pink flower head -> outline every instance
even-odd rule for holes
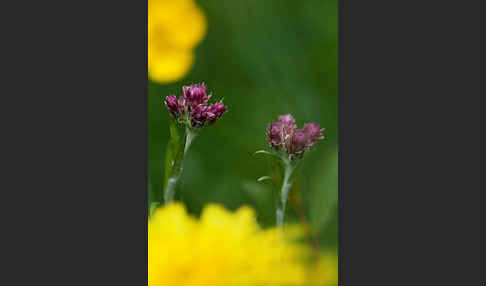
[[[184,107],[181,105],[179,103],[175,95],[170,95],[165,98],[165,105],[168,111],[176,118],[183,112]]]
[[[307,146],[310,147],[314,145],[318,140],[321,140],[325,138],[322,134],[323,129],[320,128],[319,124],[318,124],[314,122],[312,123],[304,124],[303,129],[306,133],[308,137],[308,141]]]
[[[185,107],[187,110],[191,110],[197,106],[201,104],[205,105],[208,101],[212,95],[211,94],[207,95],[207,89],[206,84],[203,83],[199,84],[193,84],[189,86],[185,86],[181,89],[183,90],[183,95],[182,95]]]
[[[290,133],[294,131],[297,127],[295,123],[295,120],[291,114],[284,114],[286,115],[281,115],[278,117],[279,121],[283,123],[283,127],[287,133]]]
[[[165,98],[165,105],[170,114],[176,118],[179,123],[183,123],[193,128],[200,128],[206,125],[211,124],[218,120],[228,110],[221,100],[208,106],[208,102],[212,95],[211,94],[207,95],[207,89],[205,83],[200,84],[194,84],[182,87],[182,95],[178,98],[174,95],[170,95]]]
[[[291,135],[289,149],[289,153],[294,154],[300,155],[304,152],[306,147],[309,140],[308,134],[302,129],[298,129]]]
[[[278,121],[279,122],[274,122],[270,124],[267,128],[266,137],[267,135],[267,140],[271,148],[278,149],[279,147],[283,142],[283,123]]]
[[[304,125],[302,129],[297,129],[297,125],[295,124],[295,120],[291,114],[286,114],[278,117],[278,121],[272,123],[267,127],[266,134],[266,138],[271,148],[286,152],[290,159],[295,158],[299,158],[311,147],[319,140],[325,139],[322,135],[322,130],[317,123],[309,123]]]
[[[227,111],[227,107],[224,105],[222,101],[220,101],[210,105],[207,110],[209,122],[210,124],[215,122],[217,120]]]
[[[194,127],[200,127],[204,126],[205,123],[208,118],[208,114],[207,109],[209,108],[205,105],[200,104],[193,109],[190,114],[191,124]]]

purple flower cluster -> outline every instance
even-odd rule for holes
[[[201,127],[205,125],[214,123],[217,120],[227,111],[227,107],[221,101],[208,105],[208,102],[212,95],[213,94],[207,94],[207,86],[203,83],[201,84],[195,84],[188,86],[184,86],[182,89],[182,95],[179,99],[174,95],[170,95],[165,98],[165,105],[170,114],[180,122],[188,122],[193,127]]]
[[[295,124],[295,120],[291,114],[278,116],[278,121],[270,124],[267,128],[266,134],[270,147],[276,150],[283,150],[288,154],[290,159],[297,157],[301,157],[305,151],[314,145],[319,140],[325,139],[321,132],[323,131],[317,123],[305,123],[302,129],[297,129],[297,125]]]

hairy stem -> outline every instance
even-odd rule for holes
[[[197,135],[197,132],[193,131],[188,128],[186,128],[186,141],[184,151],[184,155],[186,154],[192,143],[192,142]]]
[[[167,182],[167,186],[164,195],[164,200],[165,204],[167,204],[174,201],[176,188],[183,170],[183,162],[184,158],[190,147],[193,140],[198,134],[194,131],[193,131],[186,127],[186,137],[183,144],[185,144],[184,149],[182,156],[177,156],[173,163],[173,168],[170,176]]]
[[[285,161],[285,172],[280,194],[280,200],[277,200],[276,216],[277,222],[276,221],[277,227],[278,228],[284,227],[283,226],[285,213],[287,201],[288,199],[288,195],[292,185],[292,183],[290,179],[294,169],[294,166],[289,162]]]
[[[168,179],[167,186],[166,190],[164,194],[164,199],[165,205],[174,201],[175,193],[175,189],[178,182],[180,176],[173,176],[175,177],[171,177]]]

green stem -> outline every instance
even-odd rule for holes
[[[192,142],[197,135],[197,132],[192,130],[188,128],[186,128],[186,141],[184,150],[184,154],[186,154],[192,143]]]
[[[175,193],[175,189],[178,182],[180,176],[173,176],[168,179],[166,191],[164,194],[164,199],[165,205],[174,201]],[[181,168],[182,170],[182,165]]]
[[[186,136],[183,144],[185,144],[184,149],[182,156],[177,156],[173,163],[173,168],[170,176],[167,182],[167,186],[164,195],[164,199],[165,205],[174,201],[176,188],[183,170],[183,162],[184,158],[190,147],[193,140],[197,135],[198,133],[186,127]]]
[[[286,160],[284,160],[285,166],[285,172],[280,194],[280,200],[277,200],[276,217],[277,223],[276,221],[277,228],[282,228],[283,226],[286,207],[287,202],[289,193],[292,185],[292,183],[290,179],[295,168],[295,167],[290,161]]]

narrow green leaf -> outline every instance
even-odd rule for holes
[[[150,207],[150,216],[152,216],[152,215],[156,209],[160,204],[159,202],[155,202],[151,204]]]
[[[272,180],[272,177],[268,176],[263,176],[259,178],[258,177],[257,181],[260,182],[267,180]]]
[[[256,151],[254,154],[254,155],[259,154],[264,154],[272,156],[278,157],[277,155],[271,152],[269,152],[265,150],[258,150],[260,151]]]
[[[323,152],[323,156],[318,162],[314,169],[313,173],[309,174],[308,197],[309,195],[309,218],[312,224],[317,231],[322,231],[337,215],[338,193],[338,151],[337,146],[333,148],[329,148]]]

